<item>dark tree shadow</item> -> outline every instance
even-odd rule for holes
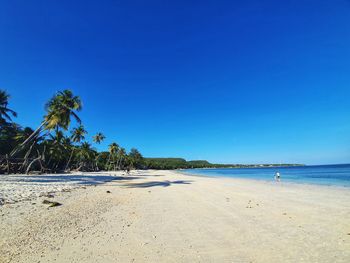
[[[141,188],[158,187],[156,186],[164,187],[168,187],[175,184],[181,184],[186,185],[191,184],[192,181],[186,181],[182,180],[174,181],[170,181],[166,180],[168,181],[155,181],[140,183],[136,183],[126,184],[122,185],[127,188]]]
[[[166,175],[156,174],[148,174],[150,175],[146,174],[137,174],[138,176],[149,177],[154,177],[152,176],[157,177],[162,177]]]
[[[140,177],[134,176],[107,176],[88,174],[82,175],[62,175],[44,176],[46,175],[40,176],[16,176],[18,180],[22,182],[35,183],[58,183],[73,182],[79,185],[93,185],[102,184],[107,182],[118,181],[125,181],[137,179],[140,179]]]
[[[158,174],[132,174],[136,176],[147,177],[162,177],[166,175]]]

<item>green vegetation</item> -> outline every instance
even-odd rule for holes
[[[98,152],[88,140],[86,131],[78,114],[82,109],[82,103],[79,97],[74,95],[70,90],[61,91],[54,95],[45,105],[45,114],[42,121],[38,127],[34,130],[29,127],[23,127],[12,121],[18,114],[8,107],[10,96],[7,92],[0,90],[0,173],[27,173],[35,171],[44,173],[51,172],[66,172],[74,170],[85,171],[115,170],[136,168],[141,169],[145,168],[143,157],[139,151],[133,147],[128,155],[126,150],[114,142],[109,145],[108,152]],[[91,137],[94,144],[100,144],[106,137],[100,132]],[[76,127],[71,127],[73,123]]]
[[[183,169],[206,168],[261,168],[266,167],[289,166],[300,166],[300,164],[262,164],[258,165],[230,164],[212,164],[205,160],[199,160],[187,161],[181,158],[144,158],[144,162],[146,167],[150,169]]]
[[[202,160],[186,161],[185,159],[179,158],[145,158],[144,161],[146,167],[150,169],[181,169],[202,168],[213,168],[217,166],[208,162],[209,161]]]

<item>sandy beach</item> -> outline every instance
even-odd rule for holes
[[[0,176],[0,191],[4,204],[0,206],[0,262],[237,262],[241,263],[262,262],[350,262],[350,192],[349,188],[290,184],[226,178],[208,178],[184,175],[174,171],[133,171],[130,176],[120,172],[112,173],[59,175],[34,177],[18,176],[14,179],[7,176]],[[43,200],[58,201],[62,206],[53,207],[43,204]]]

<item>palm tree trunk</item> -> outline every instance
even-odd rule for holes
[[[12,157],[16,154],[28,143],[38,134],[39,134],[42,128],[46,123],[44,120],[39,127],[23,142],[19,145],[10,153],[10,157]]]
[[[10,164],[8,154],[6,154],[6,158],[7,168],[7,173],[10,174]]]
[[[117,166],[118,170],[120,170],[120,166],[121,156],[119,156],[117,162]]]
[[[110,167],[111,153],[110,152],[109,157],[107,164],[108,164],[107,168],[108,172]]]
[[[24,161],[22,167],[19,169],[23,170],[22,169],[24,170],[26,165],[27,165],[29,156],[30,156],[32,149],[36,142],[36,140],[34,140],[34,141],[31,145],[29,149],[26,153],[24,157]]]
[[[96,162],[95,160],[96,164],[95,162],[96,170],[97,171],[99,171],[98,161],[101,154],[100,152],[96,157]]]
[[[67,170],[73,155],[74,150],[75,150],[74,146],[73,145],[73,149],[72,149],[70,157],[65,168],[65,170]]]
[[[39,154],[38,157],[32,160],[32,161],[28,166],[26,170],[26,174],[28,174],[32,165],[36,162],[38,161],[39,162],[41,167],[42,167],[41,162],[40,164],[41,157]]]

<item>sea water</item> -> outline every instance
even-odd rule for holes
[[[270,181],[274,181],[274,176],[276,172],[280,173],[282,182],[303,183],[309,184],[330,185],[350,187],[350,164],[343,164],[339,165],[328,165],[306,166],[282,167],[254,168],[231,168],[209,169],[188,169],[181,171],[189,174],[193,174],[202,176],[221,177],[243,178],[250,179]]]

